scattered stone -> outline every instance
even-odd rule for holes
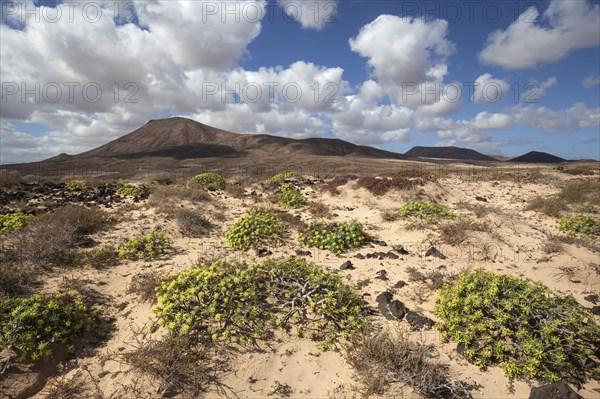
[[[419,330],[424,329],[428,330],[434,327],[434,321],[413,311],[408,311],[406,314],[406,319],[409,324],[413,330]]]
[[[530,393],[529,399],[584,399],[579,395],[568,385],[563,381],[559,381],[554,383],[545,385],[538,387],[533,388]]]
[[[360,253],[356,255],[355,254],[354,258],[359,259],[365,259],[365,256]]]
[[[310,256],[312,255],[311,251],[297,250],[296,251],[296,255],[299,256]]]
[[[392,300],[393,296],[390,292],[386,291],[381,293],[376,297],[376,301],[378,305],[378,309],[381,314],[388,320],[392,320],[394,319],[389,310],[388,306],[390,301]]]
[[[259,248],[261,249],[257,249],[257,256],[263,258],[261,257],[266,257],[272,255],[273,253],[269,249],[265,248]]]
[[[340,270],[351,270],[355,269],[355,268],[350,260],[345,261],[340,267]]]
[[[385,270],[381,270],[377,272],[377,274],[375,278],[378,279],[385,281],[387,281],[388,280],[387,273]]]
[[[443,260],[448,258],[438,250],[435,246],[432,246],[426,251],[425,256],[427,257],[431,256],[436,257]]]
[[[488,202],[487,198],[480,196],[476,196],[475,198],[477,201],[484,202]]]
[[[367,260],[368,259],[376,259],[380,260],[387,259],[399,259],[399,256],[390,251],[391,252],[373,252],[366,255]]]
[[[372,243],[379,246],[387,246],[387,243],[385,241],[379,240],[373,240]]]
[[[377,304],[383,304],[387,305],[393,299],[393,295],[388,291],[385,291],[381,293],[376,297]]]
[[[399,280],[393,287],[398,289],[402,288],[408,284],[405,281],[401,280]]]
[[[407,255],[410,253],[401,245],[397,245],[392,248],[401,255]]]
[[[595,315],[600,315],[600,306],[593,306],[591,309],[591,313]]]
[[[595,306],[600,301],[600,297],[596,294],[592,294],[584,297],[585,300],[594,304]]]
[[[394,300],[389,303],[389,309],[391,314],[396,318],[400,320],[404,318],[408,310],[404,304],[400,301],[398,300]]]

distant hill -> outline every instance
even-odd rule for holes
[[[561,163],[566,161],[565,159],[543,152],[532,151],[525,154],[515,158],[514,157],[506,162],[523,163]]]
[[[446,159],[465,160],[488,161],[497,161],[497,159],[491,157],[480,153],[474,150],[456,147],[426,147],[416,146],[404,154],[407,158],[429,158]]]
[[[139,129],[95,149],[75,156],[79,159],[98,158],[132,158],[155,157],[171,157],[177,159],[185,159],[209,157],[254,156],[281,155],[308,155],[360,157],[386,159],[404,159],[404,155],[370,147],[353,144],[342,140],[321,138],[297,139],[265,135],[239,134],[211,127],[186,118],[172,118],[151,121]]]

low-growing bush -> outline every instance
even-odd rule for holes
[[[0,302],[0,347],[13,349],[22,361],[35,360],[50,357],[59,344],[65,344],[68,351],[74,351],[73,342],[90,328],[95,313],[95,309],[85,304],[81,299],[80,295],[74,292],[56,292],[39,294],[23,298],[9,298]]]
[[[489,227],[482,223],[475,222],[465,218],[459,218],[456,220],[442,224],[439,228],[441,240],[445,243],[451,245],[459,245],[469,238],[469,231],[487,231]]]
[[[272,246],[282,244],[285,230],[273,212],[266,208],[258,206],[254,206],[248,211],[247,215],[236,221],[226,233],[226,241],[232,248],[244,251],[261,246]]]
[[[339,195],[338,187],[347,184],[350,180],[355,180],[359,177],[355,175],[344,175],[342,176],[337,176],[335,177],[324,185],[323,188],[324,191],[328,191],[332,195]]]
[[[210,173],[205,173],[199,174],[193,177],[192,182],[196,183],[201,187],[208,190],[222,190],[226,188],[227,184],[227,180],[222,176],[216,173],[208,172]]]
[[[297,179],[301,177],[301,174],[297,172],[287,172],[283,173],[280,173],[265,181],[265,185],[271,187],[278,187],[283,184],[293,179]]]
[[[455,285],[442,288],[436,301],[435,313],[441,320],[437,327],[444,341],[452,340],[458,343],[465,358],[482,368],[499,363],[509,378],[556,381],[563,379],[582,382],[591,374],[594,379],[599,377],[598,349],[600,342],[600,328],[594,323],[592,314],[580,306],[572,296],[558,296],[542,284],[507,275],[500,275],[480,270],[467,274],[463,274]]]
[[[429,360],[433,351],[433,347],[412,342],[404,334],[394,338],[389,332],[385,331],[375,335],[370,335],[366,332],[361,335],[357,335],[349,349],[347,357],[350,363],[357,372],[365,390],[365,397],[374,394],[384,394],[389,383],[399,381],[409,386],[417,393],[427,398],[472,399],[466,384],[459,381],[452,381],[448,365]]]
[[[447,207],[433,202],[411,201],[398,210],[400,218],[404,218],[415,217],[430,222],[434,222],[443,218],[452,218],[453,214]]]
[[[130,197],[136,200],[145,199],[150,195],[150,187],[143,185],[138,186],[128,186],[117,189],[116,193],[121,196]]]
[[[397,211],[392,209],[383,209],[380,214],[383,221],[388,222],[392,222],[398,220],[399,216]]]
[[[107,244],[100,247],[92,249],[91,251],[87,252],[87,260],[91,266],[97,269],[101,269],[114,266],[118,264],[119,262],[118,250],[112,245]]]
[[[204,212],[192,209],[180,208],[176,208],[169,212],[171,216],[175,219],[182,234],[187,237],[196,238],[202,237],[208,234],[213,227],[212,223],[204,216]]]
[[[358,248],[365,244],[370,239],[369,235],[364,232],[362,224],[355,220],[348,222],[334,222],[312,221],[309,224],[306,232],[300,235],[299,240],[301,244],[308,246],[330,251],[336,253],[342,253],[352,248]]]
[[[381,177],[365,176],[358,179],[359,186],[365,188],[374,195],[383,195],[392,189],[403,190],[413,187],[416,183],[408,179],[401,177],[387,178],[389,177]]]
[[[31,287],[36,284],[38,276],[32,268],[22,264],[12,262],[8,259],[3,259],[3,255],[0,255],[0,301],[9,296],[22,295],[30,291]]]
[[[201,190],[180,186],[161,186],[152,191],[148,203],[150,206],[158,208],[162,211],[169,209],[166,205],[177,200],[182,201],[189,201],[193,203],[210,201],[212,198],[208,192]]]
[[[161,280],[165,277],[165,273],[157,271],[146,271],[133,276],[130,284],[127,289],[127,294],[135,294],[141,301],[154,303],[157,301],[156,288],[159,284]]]
[[[158,323],[178,335],[198,336],[200,340],[209,337],[214,341],[229,344],[252,345],[271,336],[273,325],[300,336],[306,335],[320,342],[322,350],[331,349],[338,341],[351,338],[366,322],[367,310],[361,297],[343,283],[342,279],[303,259],[290,258],[282,261],[268,261],[258,264],[248,264],[235,261],[220,260],[210,265],[202,264],[164,279],[157,287],[158,304],[153,310],[158,318]]]
[[[8,232],[24,228],[31,220],[33,217],[32,215],[21,213],[13,213],[9,214],[0,214],[0,238],[7,234]]]
[[[600,180],[596,179],[587,179],[583,180],[574,181],[566,185],[558,194],[558,198],[570,204],[582,204],[587,203],[593,205],[600,205]]]
[[[331,213],[329,207],[325,204],[321,202],[314,201],[310,201],[308,204],[308,209],[311,215],[316,218],[325,218],[331,216]]]
[[[557,197],[552,196],[546,197],[537,196],[530,200],[524,210],[531,210],[541,212],[549,216],[554,217],[559,217],[562,212],[568,209],[567,203],[563,200]]]
[[[243,198],[245,193],[245,191],[244,187],[240,184],[228,184],[226,188],[226,193],[234,198]]]
[[[279,187],[278,203],[284,207],[293,208],[298,208],[304,206],[307,202],[306,198],[302,195],[298,189],[291,183],[284,183]]]
[[[575,216],[561,218],[558,223],[560,230],[570,235],[581,235],[588,238],[594,238],[600,236],[600,219],[590,216],[579,215]]]
[[[158,231],[154,231],[146,235],[137,234],[125,244],[119,248],[119,257],[123,259],[152,259],[164,254],[171,248],[172,241],[165,233]]]
[[[68,182],[65,187],[68,191],[75,192],[84,192],[88,190],[89,188],[86,184],[82,182],[72,181],[73,182]]]

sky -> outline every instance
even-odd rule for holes
[[[180,115],[222,129],[243,133],[263,133],[296,138],[329,137],[403,153],[414,146],[459,146],[490,154],[516,156],[533,150],[549,152],[567,159],[600,159],[600,2],[591,0],[503,1],[306,0],[182,1],[172,0],[125,1],[24,1],[2,0],[0,31],[0,163],[37,161],[62,153],[74,154],[89,150],[135,130],[151,120]]]

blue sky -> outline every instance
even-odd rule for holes
[[[570,159],[600,157],[600,5],[598,1],[494,1],[452,2],[296,0],[246,1],[158,1],[150,2],[122,2],[118,10],[111,1],[82,1],[76,6],[52,2],[2,1],[2,31],[0,37],[2,94],[0,163],[35,161],[64,152],[82,152],[136,129],[150,119],[174,115],[186,116],[214,126],[243,133],[265,133],[295,137],[333,137],[401,152],[417,145],[456,145],[488,153],[515,156],[532,150],[545,151]],[[292,102],[281,90],[288,86],[303,93]],[[274,97],[269,99],[266,83],[274,84]],[[221,93],[223,88],[239,92],[235,96]],[[259,86],[260,98],[251,94]],[[100,88],[100,98],[91,97]],[[333,102],[322,101],[330,94]]]

